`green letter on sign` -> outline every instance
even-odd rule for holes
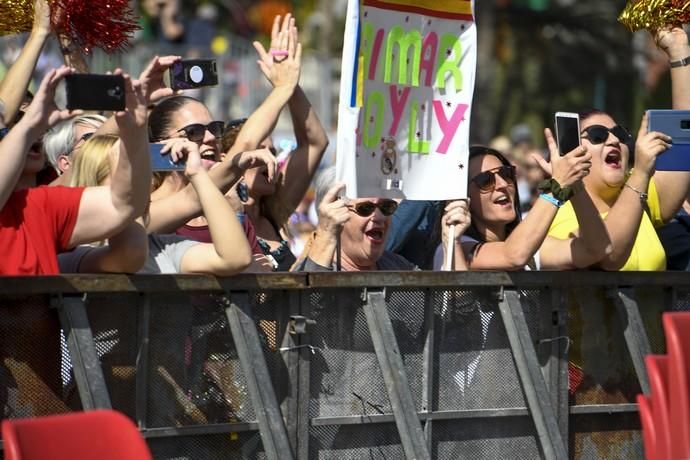
[[[460,39],[454,35],[446,34],[441,37],[441,41],[438,50],[438,62],[441,62],[437,71],[436,78],[436,88],[445,88],[446,78],[446,73],[450,72],[454,82],[455,91],[458,92],[462,90],[462,74],[460,70],[460,64],[462,55]],[[451,50],[451,54],[447,54],[447,50]]]
[[[399,47],[398,60],[398,78],[397,85],[408,85],[408,60],[409,48],[412,47],[411,85],[416,87],[419,86],[419,76],[420,64],[422,41],[420,32],[415,30],[405,33],[401,26],[396,25],[389,31],[386,43],[385,65],[384,72],[384,83],[392,83],[392,67],[393,49],[396,43]]]
[[[366,105],[365,116],[362,124],[364,128],[363,131],[363,143],[368,148],[374,148],[380,141],[382,132],[384,113],[384,98],[382,93],[374,91],[368,95]],[[371,128],[372,122],[374,125],[374,131],[372,135]],[[375,115],[372,114],[374,105],[376,105]]]

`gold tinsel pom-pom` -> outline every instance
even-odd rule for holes
[[[34,12],[33,0],[0,0],[0,35],[10,35],[28,31],[32,28]]]
[[[654,31],[668,25],[679,24],[684,24],[690,22],[690,1],[686,0],[630,0],[618,19],[622,23],[632,32],[642,29],[646,29]]]

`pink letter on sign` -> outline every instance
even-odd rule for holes
[[[404,108],[410,93],[411,87],[405,87],[402,91],[398,99],[398,87],[392,84],[389,88],[389,92],[393,116],[393,120],[389,132],[389,136],[395,136],[404,110]]]
[[[468,107],[468,104],[458,104],[450,119],[451,120],[446,119],[442,101],[434,100],[433,103],[435,114],[443,134],[443,138],[436,152],[444,154],[446,153],[461,121],[464,121],[464,115]]]
[[[372,55],[368,78],[370,80],[374,80],[375,76],[383,38],[384,34],[384,29],[379,29],[376,34],[374,42],[372,49]]]

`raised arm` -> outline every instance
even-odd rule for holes
[[[173,194],[152,202],[147,223],[147,232],[152,233],[172,233],[192,218],[197,217],[202,214],[202,206],[196,191],[191,183],[181,190]],[[247,151],[231,156],[226,156],[224,160],[213,167],[208,173],[215,186],[223,193],[227,192],[243,175],[246,170],[250,168],[266,165],[269,173],[269,181],[273,181],[276,174],[276,165],[275,158],[266,148],[257,150]],[[171,145],[169,149],[171,153],[180,150],[183,138],[176,138],[165,142]]]
[[[0,83],[0,99],[4,104],[4,122],[10,124],[17,114],[23,101],[38,59],[45,43],[50,34],[50,8],[47,0],[35,0],[34,5],[35,14],[32,28],[29,37],[17,59],[7,72],[4,79]]]
[[[612,246],[608,232],[602,219],[592,200],[581,181],[579,181],[574,185],[578,191],[570,200],[573,206],[579,225],[579,229],[567,238],[563,239],[547,236],[540,249],[540,258],[541,268],[548,269],[563,269],[586,268],[598,263],[605,257],[611,254]],[[544,131],[551,158],[559,156],[557,144],[549,128]],[[535,155],[534,158],[542,168],[546,169],[544,159]]]
[[[654,180],[659,196],[662,219],[668,221],[677,213],[690,189],[690,172],[684,171],[657,171],[654,175]],[[680,25],[656,31],[655,37],[657,44],[668,56],[671,63],[683,60],[690,61],[690,47],[687,34]],[[690,109],[690,65],[671,67],[672,97],[673,109],[681,109],[686,110]]]
[[[60,122],[82,113],[78,111],[59,110],[54,102],[56,86],[66,75],[72,73],[73,69],[65,67],[50,71],[44,78],[31,104],[27,107],[24,117],[14,126],[0,143],[0,156],[3,160],[3,166],[0,170],[0,208],[4,206],[16,185],[25,163],[26,155],[29,149],[48,128]]]
[[[635,147],[635,168],[604,220],[606,227],[611,239],[612,245],[612,252],[602,260],[601,267],[607,270],[618,270],[624,266],[635,242],[644,209],[641,197],[637,191],[648,191],[651,174],[653,173],[656,157],[669,147],[670,138],[664,134],[657,132],[647,132],[648,126],[646,113],[642,120]]]
[[[254,42],[254,46],[259,56],[258,64],[262,72],[273,87],[268,96],[244,123],[234,143],[227,152],[228,156],[245,150],[254,149],[273,131],[281,111],[291,98],[297,86],[300,74],[301,56],[301,46],[297,42],[296,32],[290,33],[290,27],[294,27],[294,19],[288,14],[283,21],[281,27],[281,18],[278,14],[274,19],[270,48],[268,53],[260,42]]]
[[[538,199],[527,216],[507,237],[505,241],[495,242],[486,242],[481,244],[471,243],[462,243],[468,260],[469,268],[473,270],[479,269],[522,270],[543,244],[550,226],[558,210],[557,206],[544,199]],[[551,155],[551,168],[553,172],[553,177],[561,187],[572,186],[588,174],[591,163],[591,156],[584,147],[578,147],[563,157],[556,155]]]
[[[82,243],[105,239],[119,232],[137,217],[142,215],[149,201],[151,177],[147,123],[147,108],[141,85],[125,75],[126,109],[115,114],[121,136],[119,142],[119,155],[116,167],[112,175],[110,186],[86,188],[81,199],[77,221],[70,242],[72,246]]]
[[[145,263],[148,256],[148,237],[141,219],[137,220],[127,225],[124,230],[111,237],[106,245],[94,248],[84,255],[79,264],[79,273],[134,273],[140,270]]]
[[[301,87],[297,86],[288,103],[294,131],[297,143],[297,147],[288,157],[284,171],[277,185],[275,196],[279,196],[283,207],[292,213],[304,196],[319,165],[329,142],[326,132],[312,106]],[[299,45],[297,29],[293,24],[290,29],[291,41]]]
[[[202,166],[197,144],[187,141],[187,147],[186,174],[198,194],[209,229],[213,244],[198,244],[188,249],[181,260],[181,269],[183,273],[205,273],[220,276],[230,276],[240,272],[248,267],[252,260],[251,250],[243,229],[232,207],[213,182]]]

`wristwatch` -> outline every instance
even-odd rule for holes
[[[671,61],[670,63],[670,67],[673,68],[686,66],[690,64],[690,56],[689,56],[682,59],[675,61]]]

